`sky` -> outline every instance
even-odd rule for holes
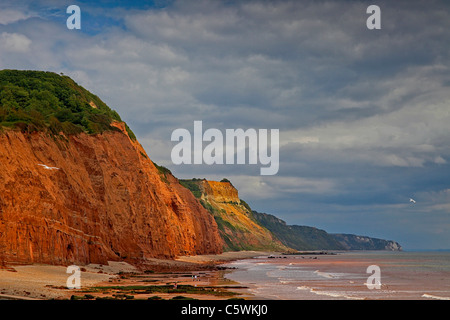
[[[59,0],[15,1],[0,2],[0,69],[46,70],[65,74],[101,98],[127,122],[153,161],[169,168],[177,178],[229,179],[239,191],[239,195],[256,211],[273,214],[291,224],[314,226],[332,233],[350,233],[398,241],[405,250],[450,249],[450,3],[446,1],[236,1],[163,1],[63,1]],[[280,133],[279,170],[276,175],[260,176],[260,165],[173,165],[170,152],[176,143],[171,141],[171,134],[177,127],[192,131],[195,120],[202,120],[204,128],[231,129],[278,129]],[[381,29],[369,30],[366,25],[368,5],[377,4],[381,11]],[[68,5],[79,5],[81,12],[81,29],[69,30],[66,25]]]

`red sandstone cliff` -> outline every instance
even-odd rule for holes
[[[147,156],[140,144],[131,140],[124,129],[123,124],[117,123],[122,132],[110,131],[94,135],[81,134],[70,136],[53,136],[43,132],[28,134],[5,129],[0,135],[0,248],[3,258],[10,262],[66,264],[104,263],[108,260],[126,259],[133,261],[148,257],[162,257],[167,258],[189,254],[212,254],[221,252],[223,244],[213,217],[204,209],[190,192],[179,184],[177,179],[169,174],[162,175]],[[60,169],[48,169],[40,164]]]
[[[209,208],[210,212],[215,218],[218,224],[220,234],[224,241],[224,250],[228,251],[233,250],[256,250],[279,251],[289,251],[290,249],[282,244],[271,232],[261,225],[258,222],[254,217],[249,207],[244,202],[239,199],[238,190],[229,182],[223,182],[203,180],[198,180],[192,183],[198,184],[201,194],[201,200]]]

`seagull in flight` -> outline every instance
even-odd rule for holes
[[[415,204],[417,202],[413,199],[411,197],[409,201]]]
[[[38,164],[38,165],[43,167],[44,169],[51,170],[58,170],[61,168],[53,167],[49,167],[46,165],[42,164]]]

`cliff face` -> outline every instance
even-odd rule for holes
[[[253,215],[258,221],[275,235],[285,245],[297,250],[345,250],[344,246],[330,234],[323,230],[314,227],[293,225],[287,225],[286,222],[272,215],[253,211]]]
[[[263,250],[288,251],[289,249],[273,236],[271,232],[257,222],[253,216],[251,210],[246,203],[240,200],[237,189],[229,182],[222,182],[202,180],[185,180],[181,183],[190,189],[199,199],[205,208],[207,208],[217,222],[220,234],[224,242],[224,250]]]
[[[181,255],[221,253],[222,241],[214,218],[203,208],[191,193],[180,185],[170,173],[161,173],[150,160],[139,143],[129,138],[124,123],[114,123],[121,131],[107,131],[101,134],[51,135],[43,132],[25,133],[15,130],[4,129],[0,134],[0,247],[3,259],[12,262],[32,262],[62,264],[104,263],[108,260],[127,259],[131,261],[149,257],[168,258]]]
[[[131,130],[121,120],[120,116],[97,97],[67,77],[48,72],[32,71],[0,70],[0,263],[7,262],[65,264],[105,263],[109,260],[124,260],[138,262],[150,257],[171,258],[178,255],[215,254],[224,250],[262,250],[287,251],[301,240],[307,246],[319,238],[324,241],[321,245],[331,245],[325,231],[309,227],[287,226],[282,220],[260,219],[245,202],[239,199],[238,191],[228,181],[218,182],[194,179],[178,181],[167,169],[153,164]],[[398,244],[365,237],[354,238],[350,235],[336,235],[333,241],[349,249],[382,247],[389,250],[399,248]]]
[[[238,190],[229,182],[222,182],[214,181],[202,180],[201,184],[201,188],[203,192],[204,196],[203,198],[210,201],[217,203],[240,203],[241,201],[238,195]]]
[[[286,222],[270,214],[262,213],[252,211],[253,215],[259,222],[262,225],[272,232],[283,244],[297,250],[378,250],[401,251],[401,246],[397,242],[393,241],[349,234],[330,234],[323,230],[314,227],[293,225],[287,225]]]
[[[337,241],[341,243],[346,250],[378,250],[397,251],[401,251],[402,249],[401,245],[397,242],[391,240],[387,240],[369,237],[365,236],[361,236],[350,234],[333,234]]]

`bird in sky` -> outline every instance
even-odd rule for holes
[[[411,197],[409,201],[413,203],[415,203],[417,202],[413,199]]]
[[[46,165],[42,164],[38,164],[38,165],[43,167],[44,169],[51,170],[58,170],[61,168],[53,167],[49,167]]]

